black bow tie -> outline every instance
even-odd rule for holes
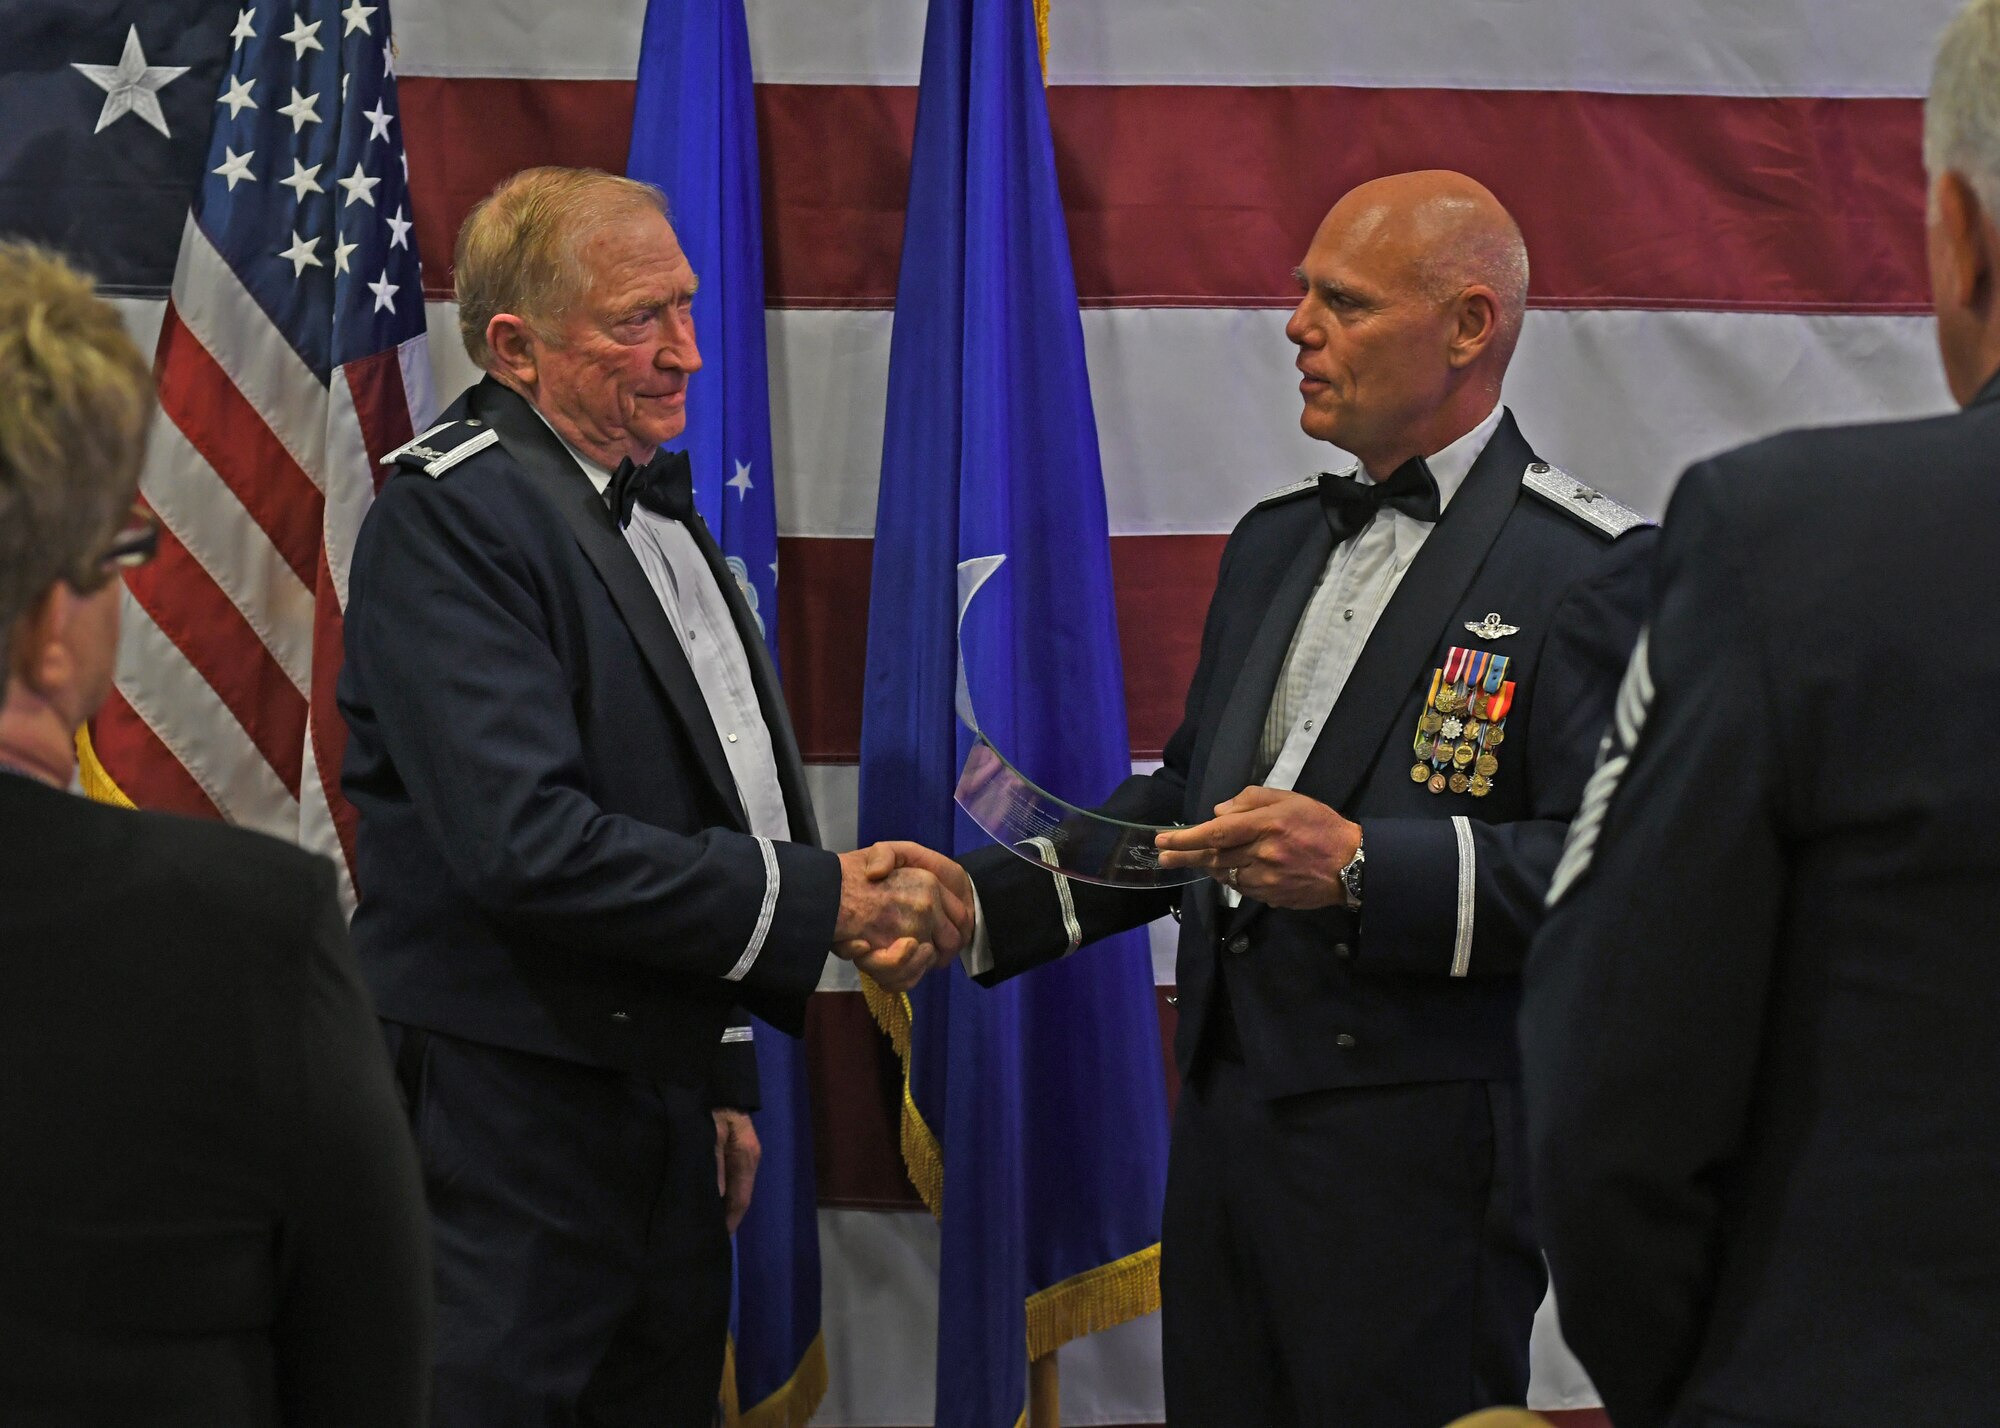
[[[635,503],[668,518],[685,521],[693,515],[691,464],[685,451],[669,452],[661,450],[643,466],[636,465],[629,457],[622,459],[605,492],[605,499],[621,530],[629,524]]]
[[[1439,519],[1441,507],[1437,483],[1423,459],[1418,457],[1405,462],[1386,481],[1370,484],[1351,474],[1339,475],[1324,474],[1319,477],[1319,498],[1336,545],[1359,533],[1384,505],[1424,522],[1433,523]]]

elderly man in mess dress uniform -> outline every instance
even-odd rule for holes
[[[360,814],[355,943],[394,1047],[429,1189],[438,1271],[436,1417],[442,1428],[708,1424],[722,1368],[730,1283],[728,1234],[749,1203],[758,1154],[748,1009],[795,1034],[833,942],[888,986],[903,987],[970,933],[970,912],[927,870],[895,867],[883,849],[838,856],[818,847],[814,813],[773,664],[716,545],[692,508],[687,458],[661,449],[680,433],[699,356],[689,312],[696,280],[652,187],[593,171],[539,168],[509,178],[465,220],[455,261],[463,340],[488,375],[404,450],[362,529],[355,556],[339,700],[351,732],[342,786]]]

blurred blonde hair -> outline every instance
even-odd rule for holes
[[[658,187],[593,169],[548,166],[523,170],[504,180],[472,209],[460,229],[453,258],[461,340],[473,363],[490,370],[492,356],[485,335],[491,319],[501,312],[512,312],[527,320],[541,338],[549,342],[569,306],[588,296],[590,278],[577,255],[581,240],[607,222],[648,209],[666,216],[667,201]]]
[[[97,562],[136,494],[146,435],[154,405],[151,370],[112,306],[96,295],[92,281],[54,253],[19,241],[0,241],[0,671],[4,671],[11,628],[59,579],[84,590],[102,582]]]

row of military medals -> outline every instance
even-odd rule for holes
[[[1504,722],[1514,696],[1515,684],[1505,679],[1509,657],[1453,646],[1443,667],[1435,671],[1413,746],[1417,760],[1409,776],[1433,794],[1451,793],[1485,797],[1491,792],[1499,764],[1495,750],[1505,739]]]

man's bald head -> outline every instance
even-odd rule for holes
[[[1438,303],[1450,302],[1472,287],[1490,287],[1498,302],[1498,365],[1503,371],[1518,339],[1525,311],[1529,277],[1528,254],[1519,226],[1493,193],[1471,177],[1448,170],[1425,170],[1389,176],[1362,184],[1341,198],[1323,221],[1320,234],[1344,230],[1348,241],[1368,246],[1389,266],[1402,268],[1414,291]]]
[[[1301,421],[1308,433],[1351,450],[1382,476],[1377,463],[1430,454],[1478,423],[1498,399],[1502,378],[1520,337],[1528,286],[1528,258],[1518,225],[1491,191],[1463,174],[1436,169],[1390,176],[1361,185],[1340,199],[1321,224],[1299,273],[1304,295],[1287,331],[1299,348],[1306,409]]]

